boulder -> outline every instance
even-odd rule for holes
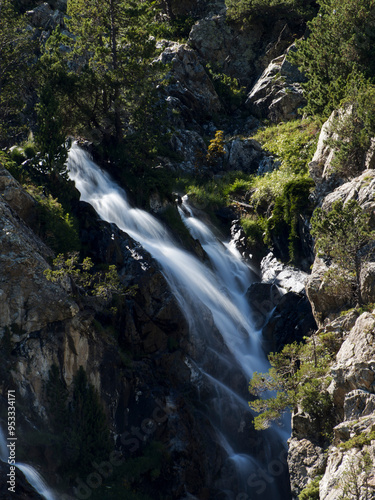
[[[373,194],[375,189],[375,170],[366,170],[358,176],[336,188],[334,191],[326,195],[321,206],[325,210],[329,211],[334,203],[339,200],[343,202],[344,204],[351,200],[356,200],[363,210],[371,216],[372,229],[375,227],[375,202]]]
[[[171,70],[167,76],[168,80],[168,85],[166,90],[168,97],[173,97],[172,106],[183,115],[186,121],[193,122],[200,119],[205,119],[214,113],[219,111],[221,107],[220,101],[215,90],[212,82],[208,76],[195,51],[187,45],[174,42],[163,41],[159,43],[159,47],[163,50],[157,60],[159,63],[171,65]]]
[[[289,265],[284,264],[275,258],[274,254],[271,251],[267,256],[263,258],[261,263],[262,279],[265,282],[275,284],[286,292],[289,291],[299,294],[303,294],[305,290],[305,285],[309,275],[301,270]]]
[[[349,308],[353,300],[353,291],[351,286],[346,287],[342,285],[340,288],[332,285],[331,279],[327,277],[327,273],[331,266],[321,258],[316,255],[311,274],[306,281],[306,293],[311,304],[313,313],[317,324],[321,326],[326,319],[334,319],[340,311],[346,307]]]
[[[254,173],[258,170],[260,161],[264,156],[260,145],[257,141],[249,139],[249,140],[235,139],[227,144],[229,152],[229,154],[225,163],[225,168],[229,170],[242,171],[246,173]]]
[[[32,26],[36,28],[40,28],[44,30],[52,30],[59,26],[63,27],[64,23],[64,14],[59,10],[53,11],[48,3],[45,2],[39,5],[32,10],[27,11],[26,15],[29,19]],[[66,2],[59,6],[61,6],[63,11]]]
[[[273,60],[264,71],[248,95],[246,105],[250,112],[260,119],[266,118],[275,123],[286,120],[297,118],[297,110],[306,104],[300,84],[304,79],[302,75],[295,66],[285,59],[289,50],[294,50],[294,46],[288,49],[287,53]]]

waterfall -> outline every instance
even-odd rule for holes
[[[17,462],[15,465],[24,475],[28,483],[43,497],[47,500],[56,500],[55,496],[42,477],[33,467],[27,464]],[[5,463],[8,463],[8,455],[7,441],[1,427],[0,428],[0,460]]]
[[[261,466],[249,449],[245,436],[238,432],[228,432],[228,427],[238,428],[251,418],[246,396],[247,385],[253,371],[268,371],[268,363],[260,345],[260,333],[253,326],[251,309],[246,299],[245,294],[251,282],[252,271],[232,246],[219,240],[207,226],[195,216],[186,199],[180,209],[181,218],[195,239],[199,240],[209,258],[209,262],[202,262],[192,254],[179,247],[163,225],[149,213],[131,206],[124,191],[90,159],[87,153],[74,144],[69,153],[68,168],[70,177],[74,182],[81,195],[81,200],[90,203],[103,220],[115,224],[145,248],[159,263],[163,273],[189,324],[191,338],[196,339],[205,346],[195,359],[186,357],[186,363],[194,375],[194,381],[197,386],[203,385],[210,388],[206,396],[208,417],[217,434],[216,441],[226,453],[231,467],[235,469],[238,479],[235,492],[228,492],[225,498],[253,498],[277,500],[288,496],[278,490],[276,474],[266,482],[267,494],[253,486],[250,497],[246,494],[250,477],[268,463],[266,458]],[[275,442],[281,442],[278,434],[271,430],[262,434]],[[232,379],[240,380],[245,390],[240,394]],[[270,445],[268,441],[264,445],[264,457]]]

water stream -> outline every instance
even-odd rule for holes
[[[275,500],[288,498],[277,486],[277,474],[264,482],[266,490],[249,486],[249,478],[267,465],[275,451],[283,448],[279,434],[273,431],[263,433],[264,438],[262,465],[255,456],[244,434],[238,431],[251,417],[246,397],[247,382],[254,371],[267,371],[268,363],[260,345],[260,332],[253,327],[252,312],[245,295],[251,281],[252,271],[232,246],[219,240],[205,223],[198,219],[186,199],[179,210],[182,219],[194,238],[199,240],[209,258],[208,262],[202,262],[192,254],[179,247],[163,225],[149,213],[131,206],[124,191],[103,171],[91,160],[87,153],[74,144],[70,150],[68,164],[70,178],[74,180],[83,200],[91,204],[102,219],[116,225],[144,247],[157,261],[189,324],[191,338],[205,345],[194,359],[187,357],[186,363],[194,372],[194,382],[204,388],[207,416],[216,430],[216,440],[227,455],[238,477],[224,498],[231,499],[250,499]]]
[[[56,500],[55,496],[43,478],[35,468],[27,464],[17,462],[15,465],[24,475],[28,483],[46,500]],[[1,461],[7,464],[8,460],[9,454],[7,446],[7,440],[0,426],[0,461]],[[17,490],[17,483],[16,485],[16,492]]]

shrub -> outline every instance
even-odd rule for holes
[[[214,87],[219,97],[227,109],[230,111],[237,109],[243,102],[246,96],[246,88],[241,86],[237,79],[222,72],[220,66],[209,63],[205,66],[214,85]]]
[[[308,483],[308,484],[301,492],[299,495],[298,499],[301,500],[319,500],[319,484],[322,477],[323,476],[318,476]]]
[[[267,220],[266,229],[266,242],[271,243],[273,235],[279,235],[283,234],[287,236],[289,243],[288,249],[290,261],[297,262],[302,252],[299,235],[298,227],[300,214],[305,213],[309,204],[309,194],[314,184],[311,178],[301,177],[295,177],[294,179],[287,182],[284,186],[282,194],[276,198],[272,216]]]
[[[35,198],[38,203],[37,208],[37,218],[34,229],[37,233],[49,247],[57,253],[61,252],[66,253],[72,251],[76,251],[80,249],[80,242],[78,232],[78,223],[74,217],[65,211],[60,203],[50,195],[43,194],[43,190],[32,185],[28,185],[25,189]]]

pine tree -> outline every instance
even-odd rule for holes
[[[30,31],[26,31],[26,23],[24,18],[15,11],[12,0],[0,0],[0,148],[16,142],[17,138],[21,136],[25,131],[22,113],[26,105],[28,96],[31,92],[31,67],[34,63],[34,48]]]
[[[153,91],[153,81],[157,72],[157,65],[151,63],[155,55],[155,40],[151,37],[149,28],[153,20],[155,3],[150,1],[98,0],[70,0],[68,4],[69,28],[75,36],[75,41],[71,43],[72,49],[71,56],[76,73],[82,77],[77,87],[82,94],[76,95],[76,99],[87,118],[87,124],[98,132],[105,144],[119,143],[129,130],[144,129],[148,119],[152,121],[149,104]]]

